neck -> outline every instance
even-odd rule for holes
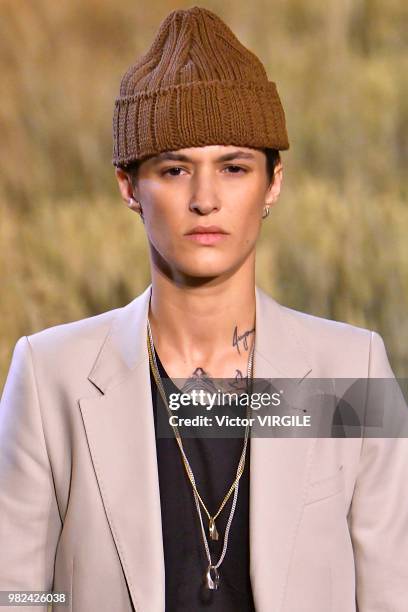
[[[155,347],[169,374],[173,376],[179,376],[193,372],[198,368],[209,369],[211,374],[215,372],[220,376],[231,376],[235,368],[244,368],[254,340],[255,312],[256,307],[254,266],[247,266],[225,280],[193,286],[176,283],[156,270],[152,270],[152,293],[149,316]]]

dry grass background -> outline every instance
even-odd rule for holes
[[[394,370],[402,377],[408,372],[408,193],[406,175],[408,156],[408,4],[403,0],[275,0],[235,1],[232,5],[216,0],[199,4],[217,12],[247,46],[260,55],[271,79],[276,81],[286,110],[291,149],[283,155],[286,175],[282,197],[263,228],[259,246],[257,269],[258,284],[284,304],[311,313],[375,329],[383,335]],[[0,389],[5,377],[14,344],[19,336],[116,307],[130,301],[149,281],[146,245],[140,220],[120,202],[111,164],[111,123],[113,104],[124,69],[149,46],[160,22],[173,8],[188,8],[192,3],[155,0],[145,4],[136,0],[2,0],[0,7],[0,67],[3,81],[0,109],[0,273],[2,290],[0,304]]]

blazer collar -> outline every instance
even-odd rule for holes
[[[289,309],[282,306],[257,286],[255,290],[256,309],[255,364],[255,377],[264,378],[286,378],[301,379],[313,370],[301,338],[296,329],[297,324]],[[118,309],[108,334],[88,377],[91,382],[103,393],[110,387],[116,384],[138,366],[142,362],[148,359],[146,343],[146,331],[151,289],[151,283],[145,291],[124,307]]]

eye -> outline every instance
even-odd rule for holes
[[[228,166],[224,169],[234,169],[234,171],[232,172],[227,172],[233,174],[245,173],[246,171],[245,169],[239,166],[233,165],[229,165],[231,166]]]
[[[162,175],[176,176],[180,176],[180,174],[176,171],[182,171],[183,169],[179,167],[170,167],[162,172]],[[172,173],[175,172],[174,174]]]
[[[180,172],[184,172],[184,169],[180,167],[172,167],[165,169],[161,174],[162,176],[166,176],[166,175],[175,177],[180,176]],[[227,174],[240,174],[245,173],[248,171],[246,169],[239,166],[234,165],[230,165],[223,168],[225,169],[232,170]]]

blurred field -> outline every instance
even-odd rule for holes
[[[316,0],[259,0],[249,3],[237,0],[233,4],[217,1],[199,3],[218,13],[248,47],[258,54],[267,68],[270,79],[276,81],[286,110],[291,149],[283,154],[286,176],[281,200],[264,225],[258,252],[258,284],[282,303],[307,312],[375,329],[383,335],[394,370],[400,376],[408,376],[408,192],[406,176],[408,157],[408,4],[402,0],[329,0],[325,4]],[[187,2],[88,0],[2,0],[0,7],[0,63],[3,93],[0,106],[0,273],[2,293],[0,303],[0,389],[18,336],[94,314],[128,303],[149,281],[146,245],[140,220],[120,201],[111,164],[111,127],[113,104],[123,72],[150,44],[158,25],[171,9],[194,6]]]

